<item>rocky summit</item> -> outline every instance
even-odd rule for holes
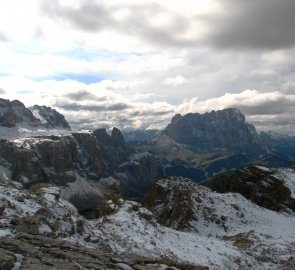
[[[32,107],[28,108],[21,102],[17,100],[10,101],[5,99],[0,99],[0,126],[9,128],[17,126],[17,125],[29,127],[59,128],[66,129],[70,129],[69,123],[65,120],[64,116],[55,110],[49,107],[36,105]]]
[[[184,144],[194,151],[197,152],[224,151],[244,154],[248,156],[255,157],[266,153],[266,149],[262,143],[261,143],[254,126],[245,121],[245,117],[238,109],[231,108],[218,111],[213,111],[204,114],[190,113],[183,116],[179,114],[175,115],[170,123],[162,133],[164,135],[180,144]]]

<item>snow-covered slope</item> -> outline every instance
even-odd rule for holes
[[[293,169],[289,168],[290,169],[285,168],[283,169],[278,169],[275,174],[275,176],[280,177],[278,178],[283,179],[284,183],[284,185],[290,189],[291,193],[291,197],[295,199],[295,171],[293,167]]]
[[[155,183],[157,188],[149,199],[154,199],[154,205],[150,211],[137,202],[125,201],[121,199],[109,200],[103,204],[109,208],[108,214],[94,220],[87,220],[79,215],[76,209],[69,203],[60,198],[60,191],[57,187],[35,186],[32,191],[25,190],[20,184],[8,180],[8,176],[3,171],[0,183],[0,246],[1,239],[8,236],[18,238],[17,233],[25,233],[31,235],[41,235],[67,241],[75,246],[79,245],[106,252],[107,250],[127,257],[131,255],[143,257],[162,262],[173,261],[178,263],[179,267],[174,269],[194,269],[192,265],[202,265],[212,269],[295,269],[295,214],[279,213],[257,206],[240,195],[231,193],[219,194],[185,179],[163,179]],[[281,170],[277,173],[283,174],[288,177],[286,184],[293,186],[295,181],[294,172],[287,170]],[[159,224],[157,220],[164,224],[164,218],[162,214],[166,214],[167,223],[170,227]],[[147,269],[133,267],[130,269]],[[188,226],[183,226],[186,221]],[[179,224],[184,228],[180,229]]]

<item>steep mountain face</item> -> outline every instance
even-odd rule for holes
[[[153,157],[149,154],[137,154],[125,144],[122,134],[118,129],[114,128],[110,137],[104,129],[94,131],[93,134],[81,133],[74,133],[70,136],[46,136],[13,140],[0,140],[0,165],[8,169],[12,179],[21,183],[28,187],[40,183],[51,183],[62,187],[62,196],[74,204],[80,211],[91,208],[96,206],[103,196],[102,194],[111,188],[116,191],[121,193],[125,196],[132,197],[142,196],[146,191],[150,183],[155,178],[155,163]]]
[[[288,187],[290,178],[295,178],[295,173],[293,169],[269,169],[257,166],[249,166],[226,175],[217,176],[208,182],[208,186],[215,191],[223,193],[230,192],[240,193],[248,199],[257,204],[268,209],[276,211],[295,211],[295,201],[294,194],[290,191],[293,190]]]
[[[67,129],[71,129],[70,125],[68,123],[65,119],[63,115],[58,112],[50,107],[45,106],[33,105],[35,106],[29,108],[32,112],[35,117],[39,119],[40,119],[41,123],[45,124],[46,127],[56,128]]]
[[[204,114],[192,113],[182,116],[179,114],[173,117],[172,121],[163,132],[162,134],[167,136],[176,142],[187,146],[194,151],[199,152],[222,151],[235,152],[247,155],[251,157],[257,157],[262,154],[266,154],[266,149],[260,141],[255,129],[254,126],[245,122],[245,116],[237,109],[230,108],[219,111],[214,111]]]

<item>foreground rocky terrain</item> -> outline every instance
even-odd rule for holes
[[[77,209],[68,202],[60,198],[60,189],[56,187],[36,187],[28,191],[19,183],[9,180],[2,170],[0,189],[0,261],[1,269],[10,269],[12,265],[24,269],[60,269],[61,266],[66,269],[128,269],[293,269],[295,265],[294,255],[295,251],[295,216],[293,211],[275,212],[256,205],[239,194],[231,193],[220,194],[182,178],[161,179],[152,185],[146,199],[145,207],[136,202],[123,200],[117,197],[110,198],[98,205],[95,219],[88,220],[78,214]],[[293,197],[295,193],[295,172],[285,170],[281,179],[284,185],[289,188]]]

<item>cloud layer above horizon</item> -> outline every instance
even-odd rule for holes
[[[295,65],[292,60],[295,55],[295,2],[291,0],[253,0],[245,1],[223,0],[186,0],[185,4],[175,0],[147,1],[125,0],[58,0],[54,1],[36,0],[19,1],[11,0],[3,3],[0,12],[0,97],[20,100],[29,106],[36,104],[51,106],[63,113],[74,128],[92,128],[117,126],[124,129],[141,128],[163,128],[175,113],[203,112],[231,107],[236,107],[246,114],[247,120],[262,130],[274,130],[284,133],[295,134],[295,121],[293,117],[295,110]]]

